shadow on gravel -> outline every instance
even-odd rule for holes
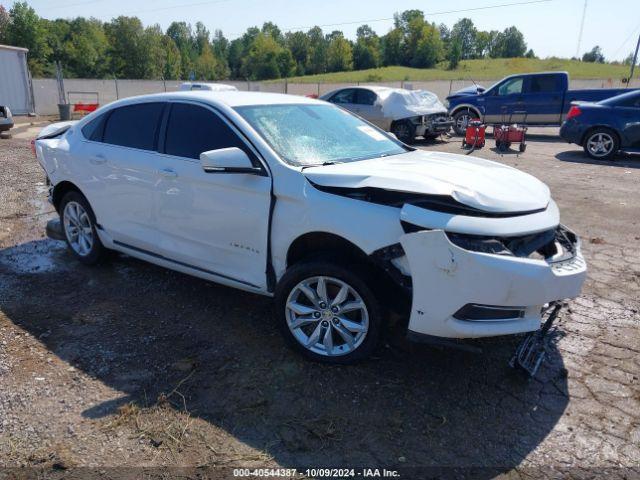
[[[557,159],[565,162],[586,164],[604,166],[610,166],[628,168],[633,168],[635,169],[640,168],[640,157],[636,156],[630,156],[619,155],[612,160],[596,160],[589,157],[581,150],[573,150],[558,153],[555,157]]]
[[[128,257],[114,255],[112,262],[94,269],[80,265],[61,247],[46,255],[60,268],[44,268],[40,273],[22,270],[8,259],[24,253],[44,251],[41,240],[0,251],[0,283],[9,287],[0,292],[0,308],[16,325],[38,338],[62,360],[124,394],[122,398],[95,405],[84,411],[85,417],[107,421],[129,400],[144,408],[178,387],[185,400],[173,403],[175,410],[184,408],[250,446],[267,452],[283,466],[386,467],[484,467],[481,476],[488,478],[517,466],[552,430],[568,403],[566,375],[560,354],[553,348],[539,378],[530,382],[513,373],[506,365],[518,339],[498,339],[481,343],[487,352],[482,355],[420,346],[382,348],[375,358],[359,365],[348,367],[325,366],[304,361],[285,347],[273,320],[270,300],[146,264]]]

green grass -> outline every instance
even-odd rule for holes
[[[545,59],[512,58],[510,59],[489,59],[461,61],[456,70],[446,70],[446,61],[431,69],[421,69],[397,66],[393,66],[367,70],[331,73],[290,78],[288,82],[305,83],[339,83],[401,81],[454,80],[461,80],[473,78],[474,80],[493,79],[498,79],[511,74],[544,71],[568,71],[572,79],[610,79],[617,81],[629,75],[629,67],[622,65],[587,63],[573,60],[553,58]]]

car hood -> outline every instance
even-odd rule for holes
[[[458,90],[446,97],[447,101],[454,98],[461,97],[475,96],[482,93],[486,90],[483,86],[479,85],[474,85]]]
[[[532,211],[546,208],[550,200],[550,192],[547,186],[533,176],[499,163],[468,156],[439,152],[429,152],[417,150],[409,153],[381,158],[330,165],[304,168],[303,173],[314,184],[328,187],[351,188],[376,188],[392,191],[450,196],[455,200],[470,207],[493,213],[502,213]]]
[[[380,99],[380,103],[384,117],[396,120],[417,116],[442,113],[447,114],[447,109],[435,95],[428,97],[417,91],[409,91],[399,89],[391,91]]]

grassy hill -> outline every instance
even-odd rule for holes
[[[587,63],[573,60],[552,58],[546,59],[513,58],[509,59],[486,59],[461,61],[456,70],[447,70],[445,62],[432,69],[420,69],[397,66],[393,66],[367,70],[331,73],[290,78],[289,82],[310,83],[341,83],[391,81],[461,80],[473,78],[474,80],[491,79],[498,79],[511,74],[542,71],[568,71],[571,78],[596,79],[610,79],[617,81],[629,75],[629,67],[624,65]]]

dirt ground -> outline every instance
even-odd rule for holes
[[[303,469],[312,467],[383,468],[398,470],[403,478],[474,477],[609,476],[613,478],[639,478],[640,470],[640,158],[623,158],[613,162],[589,162],[578,148],[561,142],[550,129],[532,134],[526,154],[500,156],[489,146],[476,153],[530,172],[547,183],[562,211],[562,220],[581,236],[590,273],[582,295],[561,314],[549,359],[537,379],[526,381],[506,366],[518,338],[505,338],[481,342],[485,353],[477,354],[394,341],[384,345],[371,361],[352,367],[332,367],[306,362],[286,348],[276,329],[270,300],[200,280],[119,255],[103,266],[91,268],[74,261],[62,243],[44,238],[44,223],[55,215],[45,199],[44,175],[28,148],[35,128],[24,124],[15,129],[13,138],[0,138],[0,468],[0,479],[20,474],[114,478],[117,474],[160,478],[174,474],[189,478],[232,476],[232,467],[281,467]],[[420,145],[421,149],[461,152],[458,138]],[[6,470],[12,467],[28,467],[32,470]]]

